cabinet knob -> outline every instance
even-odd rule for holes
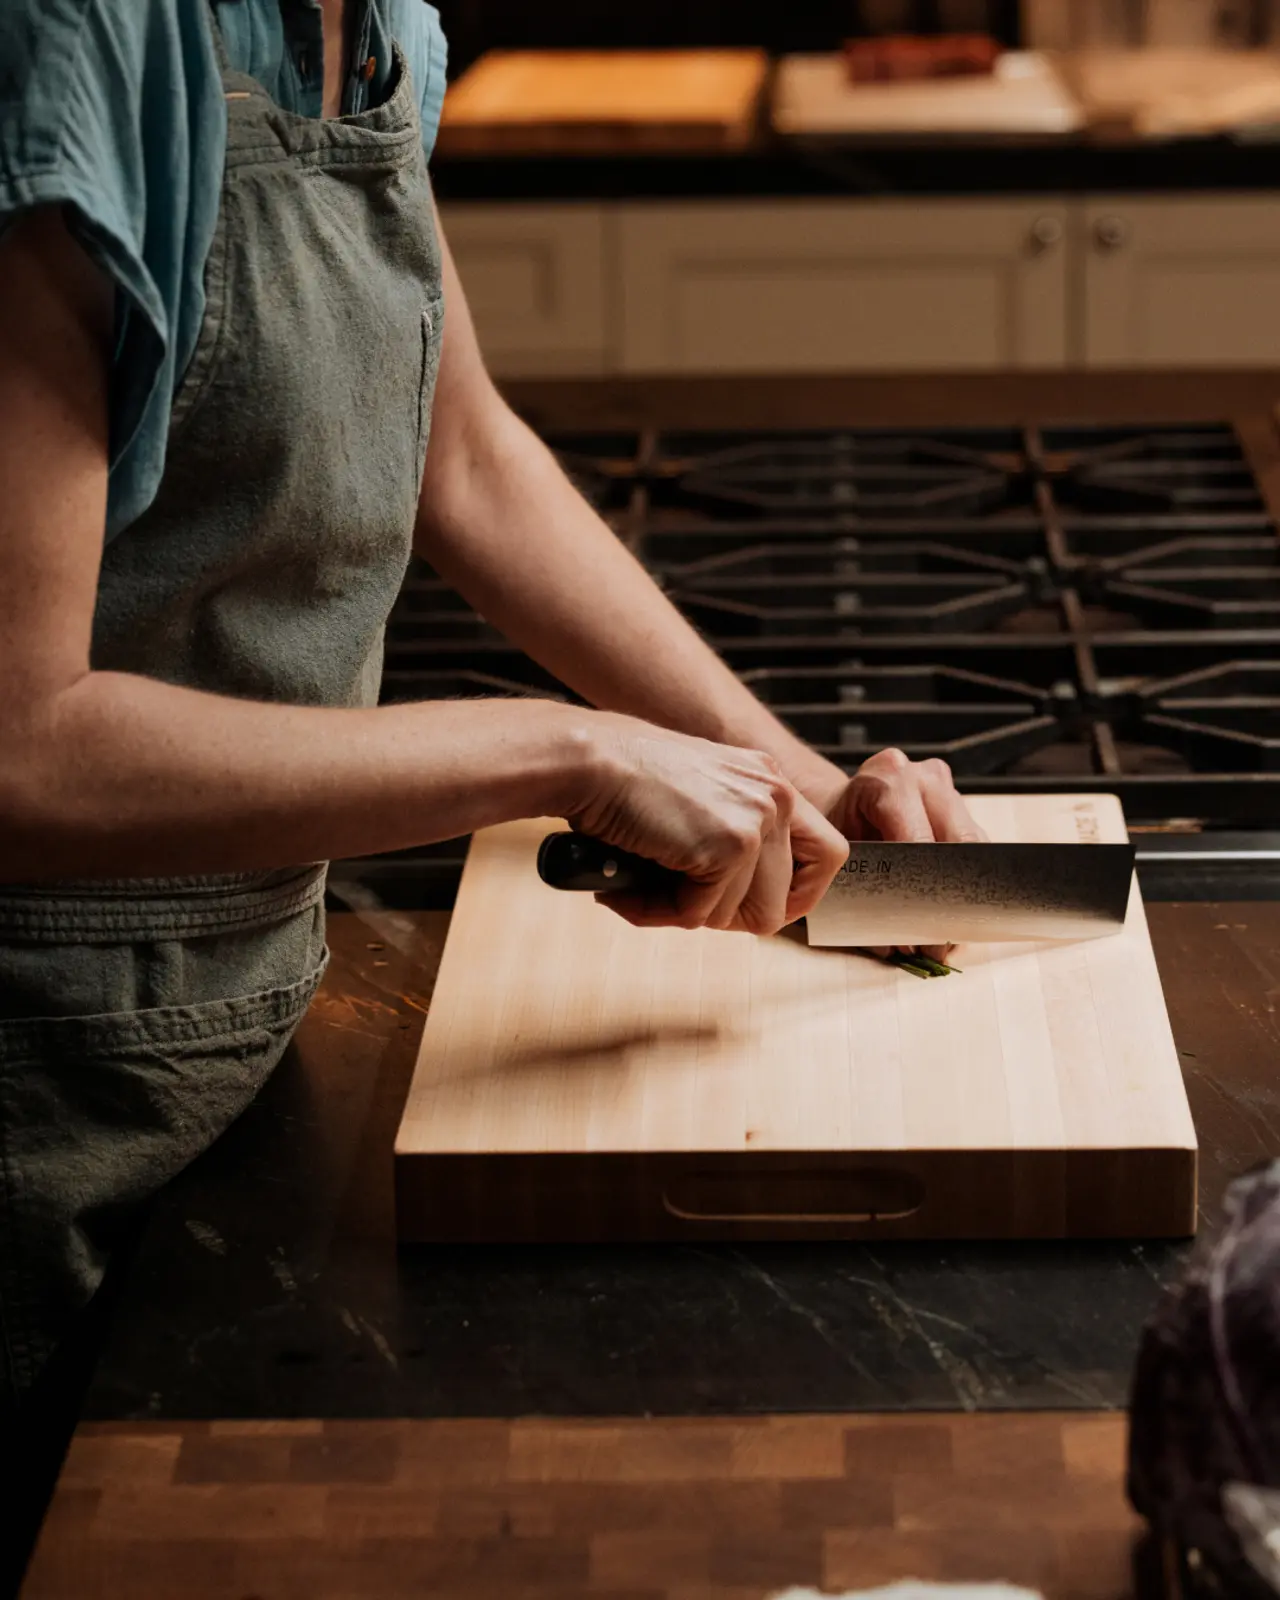
[[[1049,214],[1036,219],[1031,226],[1029,234],[1029,243],[1033,252],[1039,254],[1054,248],[1062,242],[1064,235],[1064,228],[1060,218]]]
[[[1094,237],[1096,245],[1100,250],[1111,252],[1121,249],[1129,240],[1130,230],[1128,223],[1121,217],[1112,215],[1102,217],[1097,220],[1094,227]]]

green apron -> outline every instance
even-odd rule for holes
[[[163,482],[153,507],[105,548],[94,623],[92,664],[232,696],[301,705],[370,705],[378,695],[384,625],[409,560],[442,333],[441,263],[414,89],[399,55],[384,104],[354,116],[322,121],[283,112],[253,79],[230,71],[215,21],[229,120],[220,216],[206,268],[207,308],[197,347],[175,400]],[[324,965],[323,862],[227,876],[0,887],[0,1415],[13,1408],[99,1283],[119,1221],[212,1142],[248,1104],[278,1062],[319,981]]]

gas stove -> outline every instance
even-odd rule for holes
[[[572,477],[689,619],[783,721],[849,771],[885,745],[947,760],[966,791],[1100,790],[1120,794],[1132,824],[1154,830],[1255,830],[1280,818],[1280,541],[1236,433],[1224,424],[1171,427],[1032,426],[985,430],[606,433],[548,439]],[[565,693],[420,563],[411,571],[388,628],[386,699],[539,691]],[[457,863],[457,845],[362,864],[384,886],[416,862]]]

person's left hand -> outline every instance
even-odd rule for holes
[[[899,749],[888,749],[867,760],[828,807],[829,820],[851,840],[877,839],[907,842],[987,842],[987,836],[971,815],[955,786],[949,766],[939,758],[914,762]],[[934,947],[924,953],[943,961],[948,947]]]
[[[877,839],[896,842],[986,842],[987,835],[971,816],[954,783],[950,767],[939,758],[914,762],[898,749],[886,749],[865,762],[828,809],[829,820],[850,840]]]

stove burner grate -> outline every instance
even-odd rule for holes
[[[1139,698],[1139,719],[1143,726],[1157,730],[1196,762],[1280,774],[1280,658],[1273,661],[1229,661],[1148,686]]]
[[[850,771],[875,750],[894,743],[915,756],[942,755],[971,790],[1088,789],[1120,793],[1133,821],[1194,817],[1215,825],[1272,821],[1280,812],[1280,543],[1237,436],[1226,426],[1120,428],[1056,426],[889,434],[881,431],[603,433],[554,437],[552,447],[676,604],[786,722]],[[552,691],[557,686],[417,561],[388,627],[385,697]]]
[[[854,665],[802,670],[757,669],[741,675],[786,724],[835,762],[855,766],[887,746],[897,746],[914,759],[945,758],[959,776],[991,773],[1054,741],[1063,727],[1050,694],[1027,685],[952,668],[871,668]]]
[[[1280,547],[1272,534],[1245,537],[1189,537],[1171,540],[1128,555],[1099,563],[1097,589],[1101,600],[1115,602],[1159,624],[1237,628],[1280,627]]]
[[[841,637],[912,627],[925,631],[965,631],[1019,611],[1029,602],[1033,585],[1030,572],[1000,557],[951,550],[943,544],[900,540],[874,543],[847,535],[830,540],[754,545],[669,570],[668,591],[679,606],[699,624],[724,635],[754,631],[770,635],[826,629]]]

